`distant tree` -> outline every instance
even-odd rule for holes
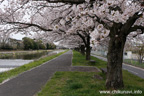
[[[46,43],[46,49],[55,49],[57,47],[52,43]]]
[[[34,41],[33,43],[34,47],[35,50],[39,50],[39,44],[38,43]]]
[[[40,49],[46,49],[46,46],[44,44],[40,44]]]
[[[12,46],[11,46],[8,44],[4,44],[4,45],[0,47],[0,49],[5,50],[12,50],[13,49]]]
[[[34,45],[33,42],[35,42],[31,39],[27,37],[24,37],[23,40],[24,48],[25,50],[34,49]]]
[[[36,40],[38,41],[34,41],[34,49],[38,49],[36,50],[41,49],[46,49],[46,45],[44,44],[43,44],[42,40]]]
[[[49,49],[49,45],[50,44],[46,43],[46,49]]]
[[[138,56],[138,60],[140,64],[142,64],[144,57],[144,44],[140,45],[142,46],[138,46],[138,51],[137,49],[138,54],[137,52]]]

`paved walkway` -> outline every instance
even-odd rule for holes
[[[41,87],[45,85],[46,83],[56,71],[88,71],[88,72],[91,71],[97,72],[98,71],[97,68],[93,67],[73,67],[71,66],[72,58],[72,51],[68,51],[68,52],[50,61],[43,64],[42,65],[32,69],[32,70],[27,71],[21,74],[16,77],[1,85],[0,86],[0,96],[32,96],[37,93],[37,92],[41,90]]]

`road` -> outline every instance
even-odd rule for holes
[[[33,96],[38,92],[41,90],[41,89],[51,77],[56,71],[65,71],[69,70],[71,65],[72,51],[68,51],[70,52],[65,53],[60,56],[45,63],[32,69],[22,73],[15,77],[9,80],[8,81],[1,84],[0,85],[0,96]]]
[[[130,65],[123,63],[123,69],[128,71],[133,74],[138,76],[139,77],[140,77],[144,79],[144,69]],[[106,58],[92,54],[94,55],[91,55],[102,60],[107,61],[107,58]]]

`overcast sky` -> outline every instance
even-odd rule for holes
[[[14,34],[9,37],[19,40],[23,40],[21,39],[27,35],[23,35],[19,33],[18,34]]]
[[[32,35],[27,34],[29,35],[27,35],[19,33],[15,34],[14,33],[10,35],[11,38],[19,40],[22,40],[23,37],[28,37],[32,38],[34,34],[34,33],[31,32]]]

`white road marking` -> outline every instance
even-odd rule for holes
[[[132,73],[137,74],[139,74],[137,72],[124,68],[123,69],[127,70]]]
[[[144,69],[142,68],[141,68],[134,66],[123,63],[123,65],[125,65],[131,67],[138,69],[142,71],[144,71]]]

